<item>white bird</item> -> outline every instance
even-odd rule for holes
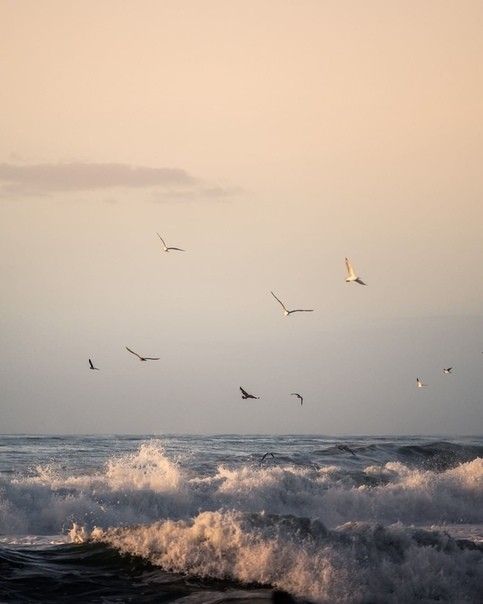
[[[418,376],[417,381],[417,387],[420,388],[427,387],[427,385],[422,382]]]
[[[176,247],[168,247],[163,239],[159,233],[157,233],[157,234],[161,241],[163,245],[165,253],[166,252],[168,252],[172,250],[179,251],[184,251],[186,250]]]
[[[304,400],[302,396],[300,394],[296,393],[291,393],[292,396],[296,396],[300,400],[300,404],[303,405],[303,400]]]
[[[298,309],[288,310],[281,300],[271,291],[272,296],[273,296],[282,307],[284,312],[284,316],[288,316],[293,313],[300,312],[313,312],[313,309]]]
[[[356,274],[354,270],[352,265],[347,257],[346,256],[345,261],[345,262],[348,274],[348,277],[346,278],[346,282],[355,282],[362,285],[368,285],[360,279]]]
[[[452,369],[454,368],[450,367],[448,368],[443,368],[443,373],[446,374],[450,374],[452,373]]]
[[[99,370],[98,368],[94,366],[92,360],[90,359],[88,359],[90,368],[92,370]]]
[[[155,360],[159,360],[159,357],[143,357],[138,354],[126,346],[126,349],[132,354],[136,356],[141,360],[139,361]]]

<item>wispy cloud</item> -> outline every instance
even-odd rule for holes
[[[210,197],[216,194],[222,196],[228,194],[228,189],[212,185],[194,177],[183,169],[169,168],[156,168],[115,163],[86,163],[75,162],[71,163],[21,165],[8,163],[0,163],[0,191],[3,196],[42,196],[60,192],[87,191],[114,188],[151,188],[164,192],[181,192],[193,196]]]

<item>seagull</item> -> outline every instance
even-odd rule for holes
[[[337,448],[342,451],[345,451],[350,453],[354,456],[356,456],[356,454],[351,448],[344,444],[340,444],[342,445],[338,445]]]
[[[92,370],[99,370],[98,368],[94,366],[92,360],[90,359],[88,359],[90,368]]]
[[[159,357],[143,357],[138,354],[126,346],[126,349],[131,353],[136,356],[141,360],[139,361],[155,360],[159,360]]]
[[[274,460],[275,458],[275,457],[273,453],[272,452],[268,452],[264,454],[260,461],[261,464],[265,459],[266,457],[270,455]]]
[[[277,300],[282,307],[284,312],[284,316],[288,316],[293,313],[298,312],[313,312],[313,309],[307,310],[309,309],[298,309],[288,310],[280,299],[271,291],[272,296]]]
[[[443,368],[443,373],[446,374],[450,374],[452,373],[452,369],[454,368],[450,367],[448,368]]]
[[[346,279],[346,282],[355,282],[362,285],[368,285],[360,279],[355,273],[355,272],[348,258],[346,256],[345,261],[345,263],[347,268],[348,276]]]
[[[296,393],[291,393],[291,395],[298,397],[299,401],[300,399],[300,404],[303,405],[303,398],[300,394]]]
[[[240,386],[240,390],[242,394],[242,399],[258,399],[261,398],[250,394],[245,390],[241,387]]]
[[[185,251],[185,250],[180,248],[174,247],[168,247],[163,239],[159,233],[157,233],[157,234],[161,241],[164,247],[164,251],[167,252],[171,251],[169,250],[181,251]]]
[[[427,385],[422,382],[418,376],[417,381],[417,387],[420,388],[427,387]]]

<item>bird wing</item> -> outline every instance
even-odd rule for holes
[[[248,392],[247,394],[247,390],[246,392],[242,387],[240,387],[240,391],[241,391],[243,395],[248,397],[250,396]]]
[[[91,369],[94,369],[94,366],[90,358],[89,360],[89,364]]]
[[[367,284],[360,279],[361,278],[356,278],[355,281],[356,282],[362,285],[366,286]]]
[[[166,244],[164,240],[158,232],[157,234],[158,236],[162,242],[165,247],[166,247]]]
[[[158,357],[143,357],[145,361],[146,360],[160,360],[160,358]]]
[[[345,261],[345,262],[348,274],[350,278],[356,277],[354,270],[348,258],[346,256]]]
[[[266,453],[262,456],[262,457],[260,461],[263,462],[265,459],[269,454],[268,452]]]
[[[315,310],[311,309],[295,309],[288,312],[291,312],[289,313],[300,312],[312,312]]]
[[[167,249],[169,250],[184,251],[186,250],[180,248],[174,247],[169,247]]]
[[[142,358],[141,356],[126,346],[126,349],[131,353],[136,356],[140,359]]]
[[[284,310],[288,312],[287,309],[281,300],[271,291],[272,296],[277,300]]]

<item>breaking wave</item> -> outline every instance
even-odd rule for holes
[[[237,581],[246,584],[268,585],[285,590],[297,596],[323,602],[352,602],[477,601],[480,587],[483,583],[483,546],[479,547],[470,542],[459,542],[444,534],[395,526],[387,527],[357,522],[348,523],[329,531],[320,521],[297,517],[268,514],[250,514],[234,511],[201,512],[192,520],[167,520],[144,526],[109,529],[96,528],[89,533],[78,527],[71,529],[72,540],[105,543],[123,553],[139,556],[168,571],[204,578]]]
[[[366,466],[359,470],[348,471],[335,465],[323,467],[301,467],[290,463],[266,465],[248,464],[232,467],[220,465],[210,474],[200,474],[168,458],[159,442],[144,443],[135,453],[110,459],[102,469],[91,474],[70,475],[56,466],[37,467],[32,476],[0,479],[0,532],[4,534],[54,534],[64,531],[74,522],[88,528],[118,526],[152,522],[163,518],[180,519],[194,517],[199,511],[234,510],[250,513],[262,512],[315,518],[330,527],[353,521],[416,524],[467,523],[474,524],[483,522],[483,458],[477,458],[442,471],[413,467],[399,461]]]

